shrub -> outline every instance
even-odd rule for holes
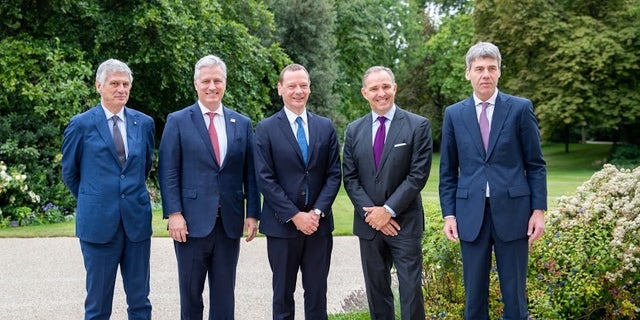
[[[533,319],[633,319],[640,316],[640,191],[640,167],[633,169],[618,169],[612,165],[605,165],[601,171],[597,172],[577,190],[576,194],[559,198],[556,208],[547,213],[545,236],[535,243],[530,250],[528,284],[529,310]],[[462,269],[459,245],[446,239],[442,232],[442,220],[440,210],[432,204],[427,204],[427,229],[423,243],[425,307],[428,319],[462,319],[464,304]],[[494,268],[490,275],[490,315],[493,320],[499,318],[503,309],[494,260]]]
[[[529,296],[532,302],[530,307],[537,318],[592,319],[633,319],[640,314],[640,238],[640,191],[640,167],[633,169],[618,169],[612,165],[605,165],[601,171],[597,172],[577,190],[576,195],[560,198],[556,209],[548,212],[546,238],[536,244],[530,259],[529,286]]]
[[[27,175],[23,174],[19,166],[10,168],[6,166],[4,162],[0,160],[0,218],[17,221],[23,224],[28,219],[32,212],[31,206],[33,206],[40,201],[40,197],[32,191],[30,191],[27,182]]]

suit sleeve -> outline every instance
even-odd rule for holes
[[[525,172],[531,192],[531,207],[534,211],[536,209],[547,210],[547,195],[546,172],[546,164],[541,150],[540,137],[537,121],[534,113],[532,103],[529,101],[521,117],[520,134],[521,143],[523,147]]]
[[[432,143],[431,128],[428,120],[422,119],[415,127],[413,133],[413,148],[412,152],[409,172],[401,183],[388,198],[385,204],[389,205],[397,214],[401,214],[408,208],[423,189],[429,177],[432,159],[433,148]]]
[[[160,186],[162,197],[163,216],[167,218],[169,214],[183,211],[181,200],[181,183],[180,178],[182,157],[179,128],[176,119],[171,113],[167,118],[167,122],[164,129],[159,148],[159,161],[158,166]]]
[[[62,179],[72,194],[77,200],[78,194],[80,179],[80,160],[82,156],[83,147],[82,146],[83,137],[82,126],[78,123],[78,119],[74,116],[70,121],[64,132],[62,147],[62,158],[61,162],[62,170]]]
[[[250,217],[258,219],[260,218],[260,195],[257,184],[255,170],[254,147],[255,141],[252,126],[249,120],[246,129],[246,138],[247,136],[246,151],[247,158],[245,161],[244,191],[246,196],[246,217]]]
[[[347,127],[345,134],[345,139],[343,151],[343,180],[345,189],[354,206],[354,210],[364,219],[364,211],[360,208],[372,206],[374,203],[365,190],[360,182],[360,175],[355,157],[354,135],[359,131],[352,125]]]
[[[451,109],[446,109],[442,126],[441,149],[441,153],[439,173],[439,188],[440,202],[443,216],[455,216],[455,196],[458,180],[459,163],[454,130],[451,117]]]

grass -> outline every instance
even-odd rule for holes
[[[571,144],[569,153],[564,153],[564,144],[545,144],[542,149],[547,162],[548,178],[548,190],[549,206],[553,207],[556,197],[572,194],[579,185],[590,178],[593,173],[601,168],[609,154],[611,149],[611,145],[589,144]],[[74,221],[56,224],[0,229],[0,238],[19,237],[73,237],[75,233]],[[334,235],[352,235],[353,207],[344,189],[341,187],[333,207],[335,228]],[[432,165],[430,177],[422,193],[424,203],[433,202],[439,203],[438,194],[438,180],[439,155],[435,153]],[[154,210],[153,217],[153,233],[155,237],[167,237],[166,222],[162,220],[161,210]]]

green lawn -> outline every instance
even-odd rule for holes
[[[601,168],[611,149],[611,145],[589,144],[571,144],[569,154],[564,152],[564,144],[544,144],[543,149],[548,170],[548,188],[549,204],[552,208],[558,196],[572,194],[578,186],[588,179],[593,173]],[[15,237],[45,237],[74,236],[74,222],[59,223],[59,224],[0,229],[0,238]],[[342,187],[333,206],[335,226],[334,235],[351,235],[353,213],[353,207]],[[430,177],[422,193],[424,202],[433,202],[438,203],[438,180],[439,154],[435,154]],[[166,222],[162,220],[160,210],[154,210],[153,221],[154,236],[161,237],[169,236],[166,230]]]

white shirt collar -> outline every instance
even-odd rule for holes
[[[125,122],[125,111],[124,113],[125,107],[121,108],[121,110],[116,114],[114,114],[110,111],[103,105],[101,103],[101,106],[103,109],[106,116],[107,120],[111,119],[114,115],[117,115],[121,121]]]
[[[207,113],[212,112],[212,111],[207,108],[198,100],[198,102],[197,102],[203,116],[205,116]],[[220,105],[220,106],[214,113],[220,117],[224,118],[224,109],[222,105]]]
[[[493,95],[487,100],[486,101],[490,103],[491,106],[495,106],[496,99],[499,91],[496,87],[496,89]],[[484,100],[479,99],[476,95],[475,93],[473,94],[474,104],[476,106],[478,106]]]
[[[393,120],[393,118],[395,114],[397,106],[394,104],[390,110],[386,113],[381,116],[384,116],[389,121]],[[380,115],[379,115],[372,111],[371,114],[372,118],[372,122],[378,121],[377,120]]]
[[[303,123],[307,124],[307,116],[306,107],[304,110],[300,115],[298,115],[293,112],[287,108],[285,107],[283,107],[285,113],[287,117],[289,123],[292,125],[294,124],[298,116],[299,116],[302,118]]]

